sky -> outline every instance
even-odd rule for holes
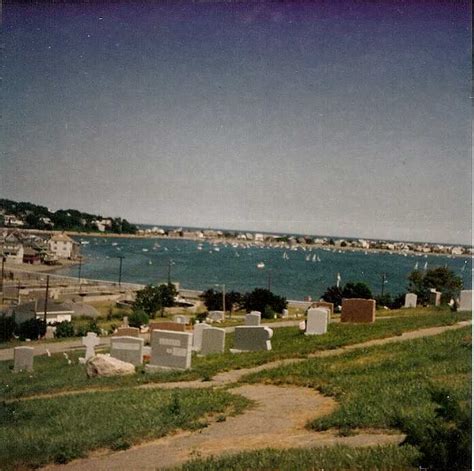
[[[471,89],[470,9],[468,1],[350,1],[329,2],[125,2],[4,4],[2,57],[0,197],[37,203],[53,209],[72,208],[106,216],[125,217],[131,222],[154,224],[457,243],[471,243]]]

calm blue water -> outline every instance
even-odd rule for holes
[[[437,256],[417,256],[382,253],[346,252],[327,251],[320,249],[311,252],[299,250],[295,251],[276,248],[235,248],[218,244],[219,251],[214,250],[214,246],[208,243],[202,243],[202,250],[198,250],[198,242],[183,240],[133,239],[82,237],[90,243],[81,247],[81,254],[87,258],[82,267],[82,277],[118,281],[119,255],[123,255],[122,281],[134,283],[154,283],[167,282],[168,260],[172,260],[171,281],[178,281],[183,288],[203,290],[225,282],[226,290],[249,291],[257,287],[267,287],[271,272],[271,290],[290,299],[302,299],[306,296],[319,298],[328,286],[335,285],[338,271],[341,276],[341,284],[351,281],[365,281],[376,295],[381,291],[381,274],[386,273],[385,293],[397,294],[405,290],[407,277],[418,262],[418,269],[423,269],[426,262],[428,268],[446,266],[462,277],[466,287],[471,287],[472,261],[468,258],[452,258]],[[58,273],[77,277],[78,267],[70,267]],[[259,262],[265,263],[265,268],[256,268]],[[285,260],[282,255],[286,252],[289,258]],[[312,262],[313,254],[316,261]]]

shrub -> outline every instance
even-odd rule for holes
[[[268,319],[272,319],[275,317],[275,313],[271,307],[267,305],[264,310],[262,316],[263,318]]]
[[[147,325],[149,321],[149,317],[143,310],[139,309],[138,309],[134,311],[129,315],[128,320],[129,326],[139,328],[143,325]]]
[[[403,443],[416,446],[422,454],[421,465],[429,469],[438,470],[452,469],[461,470],[471,470],[471,411],[469,406],[463,407],[448,391],[440,390],[431,393],[432,399],[438,406],[435,410],[435,417],[430,421],[416,419],[408,420],[399,418],[397,426],[408,435]]]
[[[72,323],[73,322],[66,321],[62,321],[56,326],[55,337],[59,338],[68,337],[73,337],[74,335],[74,327]]]
[[[7,316],[3,313],[0,317],[0,342],[5,342],[11,339],[15,330],[16,324],[12,316]]]
[[[36,340],[39,338],[44,336],[46,332],[46,322],[40,319],[33,318],[35,319],[30,319],[18,325],[15,331],[15,333],[19,336],[21,340],[29,339]]]
[[[84,336],[89,332],[93,332],[97,334],[97,335],[101,335],[101,330],[98,326],[95,320],[90,320],[88,324],[86,325],[81,325],[77,328],[76,329],[76,335],[79,336]]]

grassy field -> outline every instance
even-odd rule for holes
[[[195,430],[207,426],[208,421],[213,414],[219,421],[226,415],[238,413],[250,403],[247,399],[221,391],[199,390],[180,390],[174,391],[152,390],[130,390],[88,393],[82,395],[23,401],[0,405],[0,461],[2,470],[18,469],[22,467],[32,468],[52,462],[63,463],[75,458],[85,456],[89,451],[106,447],[116,450],[125,449],[134,444],[147,440],[164,436],[174,430],[183,429]]]
[[[118,378],[101,378],[87,379],[83,366],[78,364],[78,357],[82,356],[82,352],[68,354],[73,363],[70,366],[62,354],[57,354],[50,357],[43,356],[35,358],[34,373],[11,373],[12,361],[0,361],[0,399],[10,399],[38,394],[95,387],[94,388],[126,387],[151,382],[179,381],[197,379],[208,380],[218,372],[255,366],[274,360],[295,357],[304,358],[310,353],[328,349],[332,349],[373,339],[399,335],[403,332],[426,327],[451,324],[463,319],[470,318],[470,314],[455,314],[448,312],[433,312],[432,315],[421,315],[379,320],[373,324],[330,324],[328,334],[321,336],[305,336],[295,327],[275,329],[272,341],[272,351],[232,354],[227,350],[233,346],[233,334],[226,335],[226,352],[221,355],[212,355],[204,358],[193,357],[192,370],[183,372],[164,372],[146,375],[140,367],[137,375]]]
[[[413,465],[419,454],[415,448],[410,446],[391,446],[364,448],[355,449],[343,446],[306,449],[295,449],[283,450],[269,449],[243,453],[219,458],[196,459],[176,469],[183,471],[238,471],[259,470],[298,471],[309,470],[313,471],[318,470],[330,471],[351,470],[378,470],[382,471],[409,470],[420,469]]]
[[[325,395],[335,397],[340,404],[339,408],[331,414],[314,420],[309,426],[317,431],[338,428],[343,434],[359,428],[391,428],[410,419],[428,422],[433,416],[434,406],[431,397],[432,390],[447,389],[452,397],[467,405],[471,396],[471,329],[467,327],[436,336],[382,346],[372,347],[347,353],[330,358],[315,358],[296,364],[277,368],[244,377],[243,382],[266,382],[278,384],[292,384],[313,387]]]

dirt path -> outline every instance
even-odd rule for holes
[[[217,456],[223,453],[233,453],[270,447],[283,449],[288,448],[324,446],[343,444],[357,447],[400,443],[405,436],[397,433],[390,434],[385,431],[370,431],[362,430],[356,435],[348,437],[337,436],[334,431],[316,432],[306,430],[305,425],[308,421],[329,414],[337,407],[337,403],[331,398],[324,396],[312,389],[292,386],[259,385],[242,385],[231,390],[232,393],[239,394],[255,402],[256,406],[235,417],[229,417],[223,422],[212,421],[208,427],[198,432],[182,432],[119,452],[104,450],[94,453],[88,458],[74,461],[65,465],[52,465],[43,469],[50,471],[76,471],[141,470],[148,471],[175,466],[195,457]],[[143,385],[142,388],[188,388],[221,387],[237,382],[246,374],[273,368],[285,364],[303,361],[303,359],[288,359],[261,365],[257,367],[220,373],[208,382],[197,381]],[[470,325],[471,321],[464,321],[455,325],[429,328],[405,333],[399,336],[374,340],[337,349],[314,353],[308,357],[324,357],[336,355],[349,351],[367,347],[431,336]]]
[[[236,394],[240,394],[256,402],[256,406],[235,417],[229,417],[223,422],[213,422],[206,428],[198,432],[183,432],[119,452],[102,451],[89,458],[75,461],[66,465],[54,465],[43,469],[47,470],[93,471],[122,471],[137,470],[150,471],[175,466],[195,457],[206,457],[223,453],[233,453],[270,447],[281,448],[309,447],[340,444],[363,446],[400,442],[404,437],[398,434],[364,433],[350,437],[338,437],[332,432],[315,433],[304,428],[307,421],[332,412],[337,405],[334,400],[323,396],[311,389],[298,387],[281,387],[266,385],[245,385],[233,390]]]

